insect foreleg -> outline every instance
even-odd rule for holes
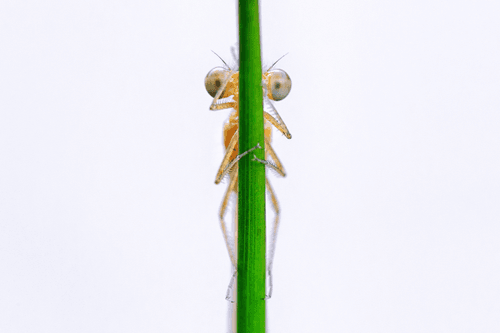
[[[264,115],[265,119],[269,121],[281,132],[289,139],[291,139],[291,135],[288,130],[285,124],[277,112],[276,108],[274,106],[271,102],[267,102],[271,105],[275,117],[274,117],[270,114],[268,112],[264,111]]]
[[[226,77],[219,88],[216,94],[210,107],[210,110],[214,111],[217,110],[221,109],[221,107],[218,103],[220,97],[227,85],[231,77],[234,72],[231,69],[226,75]]]

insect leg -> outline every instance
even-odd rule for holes
[[[221,206],[219,214],[219,218],[224,238],[229,255],[234,268],[236,269],[237,265],[236,258],[229,240],[226,222],[224,221],[224,217],[227,207],[229,199],[232,193],[236,191],[237,187],[237,165],[236,167],[235,173],[232,177],[229,185],[224,196]]]
[[[265,147],[266,151],[270,154],[273,161],[273,162],[268,161],[266,160],[262,160],[258,158],[254,155],[254,158],[251,160],[257,161],[268,166],[277,172],[283,177],[287,176],[286,175],[283,166],[280,161],[272,147],[267,139],[265,139]]]
[[[219,185],[220,182],[230,169],[226,166],[228,166],[229,160],[238,142],[238,137],[239,139],[238,131],[240,130],[236,130],[233,135],[229,144],[226,150],[226,152],[222,162],[217,173],[215,183]]]
[[[255,147],[251,148],[243,153],[238,155],[227,166],[222,173],[218,176],[216,180],[216,184],[221,181],[224,176],[234,167],[241,158],[256,149],[260,149],[262,148],[258,142]],[[231,143],[234,138],[234,135],[231,141]],[[226,150],[229,151],[229,148]],[[221,167],[222,169],[222,164]]]
[[[281,132],[289,139],[291,139],[291,135],[288,130],[285,124],[279,115],[276,109],[272,103],[268,102],[271,106],[275,117],[274,117],[270,114],[268,112],[264,111],[264,117],[269,121]]]
[[[223,233],[224,238],[226,245],[234,271],[227,289],[225,299],[233,303],[234,303],[234,300],[231,300],[231,294],[234,292],[233,289],[234,284],[237,273],[237,261],[227,233],[227,226],[224,220],[224,216],[227,208],[228,202],[230,197],[233,192],[237,192],[237,180],[238,170],[236,165],[236,169],[234,170],[234,174],[232,174],[231,180],[223,199],[219,215],[220,222]]]
[[[226,77],[219,88],[219,89],[216,94],[209,109],[213,111],[219,110],[227,108],[233,107],[233,105],[238,104],[234,101],[229,103],[220,103],[219,101],[220,97],[224,91],[234,72],[234,71],[230,70],[226,75]],[[226,104],[230,104],[231,105],[226,105]]]
[[[279,170],[278,172],[284,177],[286,176],[283,166],[277,155],[271,145],[267,139],[266,137],[265,140],[265,146],[266,152],[268,152],[273,160],[276,166]]]
[[[275,213],[274,223],[271,238],[270,251],[268,259],[268,265],[269,287],[269,291],[266,295],[266,299],[271,298],[273,289],[272,276],[272,269],[275,252],[279,223],[280,214],[280,210],[277,198],[266,176],[266,186],[270,196],[272,204],[273,209]]]
[[[230,303],[234,303],[235,301],[231,299],[231,294],[234,293],[233,288],[235,280],[236,280],[237,271],[236,268],[232,276],[226,292],[226,296],[225,298],[226,300],[232,302]]]

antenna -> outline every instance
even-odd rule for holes
[[[289,53],[287,53],[281,57],[270,67],[268,69],[266,72],[272,69],[276,64],[277,62],[278,64],[278,60],[279,61]]]
[[[211,51],[218,57],[219,57],[220,60],[224,63],[227,68],[227,69],[231,70],[231,69],[223,59],[216,53],[212,50]]]

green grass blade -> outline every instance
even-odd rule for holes
[[[252,160],[254,153],[259,159],[264,159],[264,149],[256,149],[239,161],[238,182],[238,271],[237,294],[237,333],[265,333],[265,326],[266,252],[265,199],[265,166]],[[240,58],[239,81],[239,150],[240,154],[259,144],[264,148],[263,90],[261,84],[262,76],[260,42],[259,5],[257,0],[239,0],[239,54]]]

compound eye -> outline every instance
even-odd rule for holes
[[[214,98],[216,94],[223,83],[227,76],[228,72],[227,70],[221,67],[215,67],[208,73],[205,79],[205,86],[208,93]]]
[[[277,69],[268,72],[269,77],[268,82],[268,97],[275,101],[279,101],[285,98],[289,93],[291,89],[291,80],[287,73],[282,70]]]

